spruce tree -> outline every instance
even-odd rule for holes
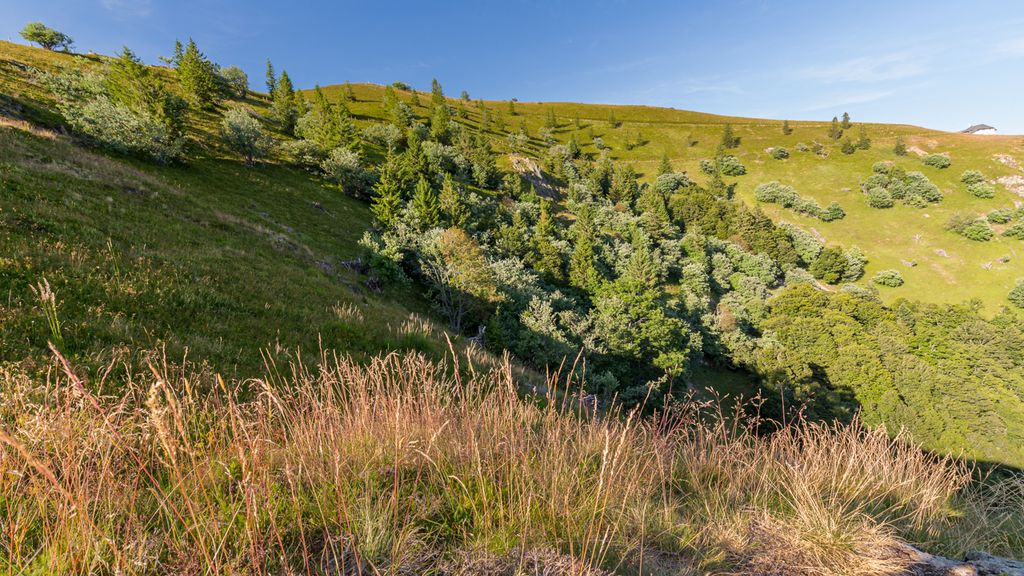
[[[269,57],[266,61],[266,81],[267,94],[273,97],[273,95],[277,85],[277,80],[274,68]]]
[[[451,174],[446,173],[443,180],[439,201],[441,212],[450,226],[464,228],[470,216],[469,211],[464,202],[459,188]]]
[[[432,80],[431,95],[431,109],[433,110],[441,106],[446,106],[446,100],[441,85],[436,78]]]
[[[194,40],[190,39],[177,66],[177,72],[181,88],[192,103],[199,108],[209,109],[214,106],[220,87],[219,80],[215,72],[215,67],[198,48]]]
[[[569,231],[575,244],[569,263],[569,280],[570,284],[591,295],[596,293],[600,285],[600,276],[595,266],[595,252],[596,232],[590,205],[583,204],[576,216],[576,220]]]
[[[834,116],[831,123],[828,135],[830,139],[837,140],[842,139],[843,131],[839,123],[838,118]]]
[[[730,149],[736,148],[740,145],[741,138],[735,135],[731,124],[727,123],[724,128],[720,143],[721,148]]]
[[[417,183],[412,200],[412,205],[421,223],[427,228],[431,228],[437,226],[440,220],[440,209],[438,196],[436,192],[429,183],[426,178],[421,175]]]
[[[906,144],[902,136],[898,136],[895,143],[893,151],[895,155],[900,156],[905,156],[908,152]]]
[[[849,114],[845,111],[842,116],[841,128],[845,130],[851,128],[852,125]]]
[[[550,201],[542,198],[540,204],[540,215],[534,231],[533,241],[535,254],[534,259],[534,268],[542,274],[555,281],[560,281],[564,279],[561,255],[553,242],[555,231],[555,227],[550,215],[549,207]]]
[[[507,106],[508,115],[513,116],[517,115],[517,113],[515,107],[515,103],[514,99],[508,101]]]
[[[558,127],[558,123],[557,118],[553,109],[548,107],[546,115],[546,120],[545,125],[547,128],[554,129]]]
[[[374,194],[371,205],[371,210],[382,229],[389,229],[397,222],[402,203],[401,194],[402,187],[397,171],[396,160],[390,153],[381,166],[378,180],[373,189]]]
[[[292,134],[299,114],[294,88],[287,71],[282,71],[281,75],[277,82],[273,95],[273,107],[274,113],[281,125],[282,131],[288,134]]]
[[[864,124],[861,124],[859,128],[859,136],[857,141],[855,145],[858,149],[865,150],[870,149],[871,145],[871,141],[867,134],[866,128]]]
[[[619,123],[616,117],[614,110],[610,110],[608,123],[611,128],[618,128],[620,124]]]
[[[785,135],[789,135],[792,133],[792,129],[789,124],[788,120],[783,121],[782,129],[782,133]]]
[[[658,173],[659,177],[661,175],[668,174],[674,172],[674,170],[667,153],[663,153],[660,163]]]

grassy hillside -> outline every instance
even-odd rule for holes
[[[37,292],[44,281],[53,293],[63,351],[92,367],[112,366],[119,371],[137,362],[136,350],[155,350],[175,363],[188,357],[242,377],[260,370],[266,358],[285,362],[300,351],[315,355],[323,347],[365,359],[388,350],[419,350],[435,356],[447,351],[440,327],[430,319],[429,306],[412,291],[397,287],[367,287],[365,277],[345,266],[359,254],[358,242],[370,222],[369,207],[305,172],[269,163],[253,171],[217,147],[215,114],[200,114],[190,134],[196,154],[187,166],[162,166],[85,149],[60,133],[15,118],[20,117],[46,124],[54,122],[52,96],[32,78],[26,65],[48,70],[99,66],[99,58],[65,55],[4,43],[0,45],[0,111],[10,116],[0,116],[0,289],[6,296],[0,306],[0,361],[41,368],[49,364],[46,342],[55,338]],[[255,97],[247,104],[265,110],[265,100]]]
[[[531,151],[539,156],[545,147],[538,137],[552,110],[560,126],[552,132],[561,143],[574,137],[586,153],[598,154],[590,134],[609,145],[612,159],[631,163],[646,181],[652,181],[663,155],[667,155],[674,168],[700,178],[699,160],[713,158],[725,125],[730,123],[742,142],[734,153],[747,168],[747,174],[734,178],[737,196],[754,206],[753,190],[759,184],[774,180],[793,186],[800,194],[816,199],[822,206],[836,200],[847,213],[844,219],[827,223],[770,204],[760,207],[779,222],[790,222],[825,239],[829,244],[861,247],[871,259],[862,284],[867,285],[878,270],[898,269],[907,281],[901,288],[881,291],[886,302],[902,298],[938,303],[959,303],[978,298],[991,314],[1006,304],[1006,295],[1024,275],[1024,244],[1019,240],[997,236],[990,242],[974,242],[946,230],[944,225],[957,212],[980,217],[997,208],[1012,208],[1024,202],[1024,197],[999,184],[994,199],[979,199],[968,194],[959,177],[967,169],[980,170],[990,181],[1005,176],[1024,176],[1024,171],[999,161],[996,156],[1009,156],[1024,166],[1024,136],[975,136],[931,130],[907,125],[865,124],[872,148],[847,156],[827,136],[829,122],[790,122],[792,134],[782,134],[782,121],[723,116],[665,108],[564,103],[514,103],[515,116],[509,115],[506,101],[486,101],[493,135],[503,137],[493,118],[500,116],[508,132],[524,123],[531,138]],[[921,170],[945,194],[942,202],[922,210],[901,205],[885,210],[869,208],[859,186],[871,173],[873,163],[888,160],[908,170]],[[358,99],[350,107],[363,118],[383,118],[380,104],[383,88],[357,84],[352,87]],[[919,153],[948,153],[953,164],[943,171],[921,165]],[[468,123],[479,127],[482,115],[478,102],[450,101],[466,111]],[[798,142],[809,146],[816,140],[829,146],[828,158],[796,150]],[[892,153],[898,136],[903,138],[911,152],[903,158]],[[787,160],[773,160],[767,149],[782,146],[791,153]],[[422,106],[412,108],[425,117],[430,95],[418,95]],[[341,86],[324,87],[330,97],[339,98]],[[628,150],[626,142],[638,140],[640,134],[646,143]],[[857,121],[846,133],[856,140],[860,126]],[[619,125],[613,128],[608,118],[613,114]],[[410,103],[409,93],[400,93]]]

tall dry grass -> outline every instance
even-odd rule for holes
[[[702,570],[799,574],[895,574],[905,566],[893,548],[905,540],[930,546],[965,547],[978,542],[995,542],[1010,524],[988,521],[999,508],[970,490],[968,469],[952,460],[925,455],[903,439],[857,426],[798,425],[761,437],[742,421],[711,416],[694,406],[682,406],[649,419],[619,412],[591,418],[555,398],[521,399],[507,360],[482,373],[457,355],[441,365],[417,355],[387,355],[365,366],[325,354],[314,367],[268,368],[266,379],[234,383],[160,363],[145,374],[128,373],[117,396],[95,397],[89,390],[111,388],[80,380],[66,363],[41,382],[12,371],[0,375],[0,544],[0,569],[7,573],[212,574],[593,574],[604,573],[687,574]]]

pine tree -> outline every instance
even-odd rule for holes
[[[788,120],[783,121],[782,129],[782,133],[785,135],[789,135],[792,133],[792,129],[789,124]]]
[[[438,196],[436,192],[430,185],[426,178],[421,175],[416,186],[412,201],[412,205],[421,223],[427,228],[431,228],[437,226],[440,220],[440,208]]]
[[[194,105],[201,108],[208,109],[213,107],[220,88],[219,80],[215,72],[215,66],[199,50],[194,40],[190,39],[177,66],[177,72],[181,88]]]
[[[449,135],[449,125],[451,121],[451,117],[448,108],[447,104],[442,104],[434,108],[431,120],[431,134],[432,138],[439,142],[447,142]]]
[[[431,95],[431,109],[435,110],[439,107],[446,106],[446,99],[444,95],[443,90],[439,82],[436,78],[432,80]]]
[[[469,94],[468,91],[464,90],[461,93],[461,99],[465,102],[470,102],[471,99]]]
[[[570,230],[574,243],[574,247],[569,264],[569,280],[570,284],[591,295],[596,293],[600,285],[600,276],[595,266],[595,250],[596,232],[590,207],[585,203],[576,214],[577,218]]]
[[[439,201],[440,206],[440,211],[451,226],[464,228],[470,216],[469,211],[464,202],[459,188],[450,174],[446,173],[443,180]]]
[[[273,107],[274,113],[281,125],[282,131],[288,134],[292,134],[299,115],[299,110],[293,85],[286,71],[282,71],[281,75],[277,82],[273,95]]]
[[[733,149],[739,146],[741,139],[735,135],[731,124],[727,123],[724,128],[720,143],[720,146],[725,149]]]
[[[618,128],[620,124],[617,119],[614,110],[610,110],[608,123],[611,128]]]
[[[834,140],[838,140],[842,138],[843,132],[842,128],[840,126],[839,121],[837,117],[833,117],[828,134],[829,138]]]
[[[542,198],[540,204],[540,214],[534,232],[534,267],[537,271],[555,281],[560,281],[564,279],[561,255],[553,241],[555,230],[549,211],[550,201]]]
[[[904,156],[908,153],[908,149],[902,136],[898,136],[895,143],[893,151],[895,155],[900,156]]]
[[[868,150],[871,146],[871,141],[867,134],[866,128],[864,124],[861,124],[859,128],[859,136],[857,141],[855,145],[859,149],[864,150]]]
[[[371,205],[371,210],[382,229],[389,229],[397,222],[402,203],[401,194],[402,187],[397,172],[396,159],[390,153],[381,167],[378,180],[373,189],[374,194]]]
[[[668,174],[674,172],[674,170],[667,153],[663,153],[660,163],[658,173],[659,177],[661,175]]]
[[[851,128],[852,125],[849,114],[845,111],[842,116],[841,128],[845,130]]]
[[[272,97],[277,86],[277,77],[271,60],[268,58],[266,61],[266,79],[265,81],[268,95]]]
[[[554,129],[558,127],[558,123],[557,118],[553,109],[549,108],[547,109],[545,126],[550,129]]]
[[[515,101],[516,100],[512,99],[508,101],[507,106],[508,113],[510,116],[514,116],[518,114],[517,113],[515,107]]]

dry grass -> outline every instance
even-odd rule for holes
[[[550,398],[535,404],[520,398],[507,360],[486,373],[460,371],[415,354],[382,356],[365,366],[324,354],[315,370],[297,364],[285,373],[271,365],[264,379],[229,384],[209,374],[159,363],[147,374],[127,374],[117,397],[94,397],[103,375],[83,383],[65,363],[42,383],[15,372],[0,373],[0,569],[11,573],[506,574],[692,573],[700,567],[707,570],[799,574],[896,574],[905,566],[891,551],[897,542],[967,547],[1009,528],[994,517],[1004,508],[969,487],[968,469],[948,459],[927,456],[903,440],[859,426],[793,425],[771,436],[758,436],[733,419],[710,417],[693,405],[650,419],[619,413],[584,419]],[[987,529],[978,527],[982,518],[993,518]]]

